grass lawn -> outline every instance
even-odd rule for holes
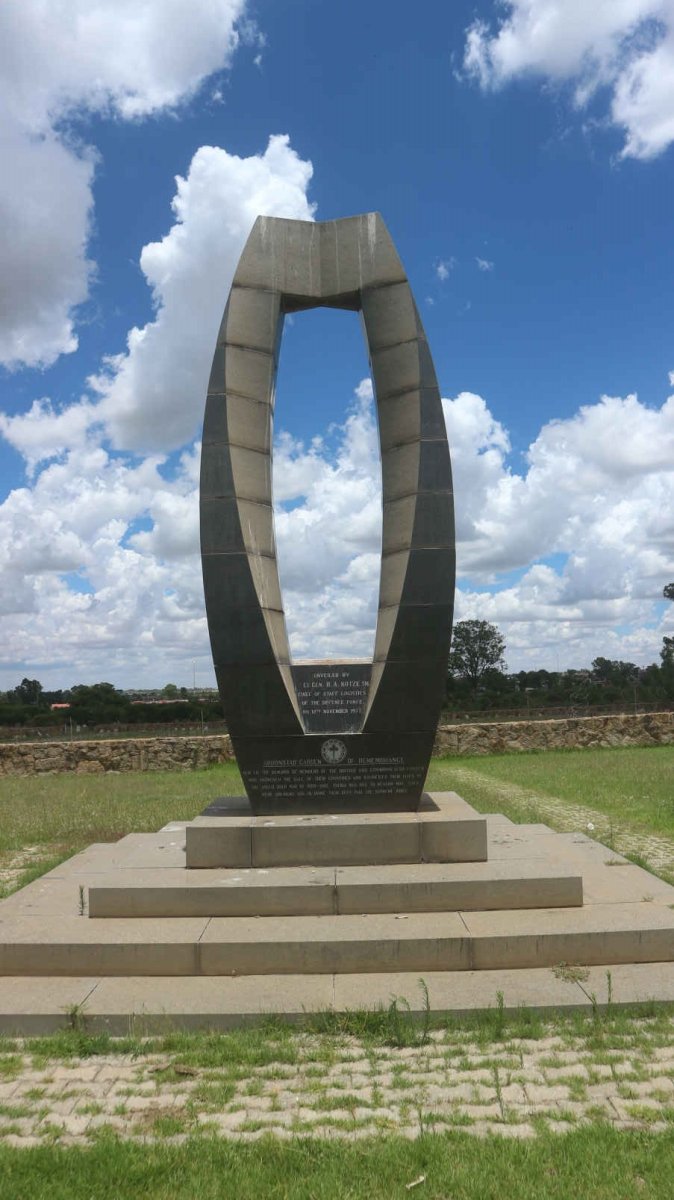
[[[494,806],[494,783],[498,782],[526,789],[541,796],[596,809],[615,821],[667,836],[674,836],[674,745],[549,751],[435,760],[429,773],[429,786],[441,790],[458,790],[467,801],[484,810]],[[515,806],[514,819],[528,820],[527,801],[507,799]],[[458,787],[452,782],[454,767],[471,773],[471,780],[463,776]]]
[[[436,1200],[500,1200],[505,1195],[521,1200],[635,1200],[670,1200],[674,1173],[674,1134],[620,1133],[606,1126],[593,1126],[558,1136],[543,1135],[533,1140],[519,1142],[497,1137],[478,1139],[465,1134],[425,1135],[415,1141],[392,1137],[349,1143],[310,1139],[281,1140],[266,1138],[249,1145],[204,1138],[178,1145],[139,1145],[105,1137],[91,1149],[44,1147],[21,1150],[0,1147],[0,1195],[8,1200],[160,1200],[230,1200],[287,1200],[353,1200],[415,1196]]]
[[[28,846],[35,861],[19,879],[22,884],[94,841],[114,841],[128,832],[156,830],[171,820],[191,819],[217,796],[241,794],[243,790],[238,768],[231,763],[196,771],[136,772],[88,776],[72,774],[5,777],[0,784],[0,864]],[[674,745],[644,748],[614,748],[436,759],[432,762],[427,783],[429,790],[456,790],[480,811],[500,811],[518,821],[553,820],[536,815],[537,798],[552,799],[570,805],[583,805],[603,812],[612,823],[674,837]],[[506,786],[502,794],[494,789],[500,782]]]
[[[91,776],[68,773],[40,776],[11,776],[0,780],[0,869],[26,848],[31,848],[31,863],[16,881],[21,886],[93,842],[115,841],[129,832],[155,831],[170,821],[192,819],[216,796],[242,793],[243,789],[237,766],[228,764],[196,771],[133,772]],[[0,888],[0,896],[17,885],[13,882]]]

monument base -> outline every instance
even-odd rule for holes
[[[415,811],[402,810],[384,813],[359,807],[358,802],[338,813],[299,812],[261,815],[253,811],[245,797],[223,798],[216,801],[186,828],[186,866],[190,868],[337,865],[484,861],[487,856],[486,821],[454,793],[422,794]]]
[[[166,1028],[227,1028],[278,1013],[292,1020],[313,1012],[388,1006],[393,995],[406,997],[413,1012],[424,1005],[419,979],[427,985],[431,1012],[444,1013],[494,1007],[501,992],[505,1009],[525,1005],[539,1010],[674,999],[674,888],[582,834],[557,834],[542,825],[515,825],[502,815],[480,816],[453,793],[430,795],[418,813],[269,818],[253,817],[240,800],[226,804],[227,814],[174,823],[153,834],[131,834],[112,845],[92,846],[0,903],[0,1032],[31,1035],[67,1025],[66,1010],[76,1005],[88,1027],[118,1033]],[[187,867],[186,848],[193,840],[215,848],[216,866]],[[460,845],[472,845],[473,861],[455,861]],[[222,865],[222,850],[239,855],[235,865]]]

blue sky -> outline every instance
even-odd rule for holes
[[[198,436],[212,345],[231,276],[251,222],[259,211],[319,220],[372,210],[382,212],[405,264],[431,343],[445,408],[456,476],[459,578],[456,616],[492,619],[505,631],[509,667],[585,666],[598,654],[645,663],[657,660],[663,634],[673,632],[672,606],[661,602],[662,585],[674,577],[674,403],[672,186],[674,169],[674,11],[672,0],[624,0],[623,4],[543,1],[427,3],[419,14],[397,0],[319,4],[312,0],[178,0],[168,8],[157,0],[71,0],[68,17],[44,15],[36,0],[9,0],[0,16],[0,81],[5,109],[0,197],[6,238],[0,250],[0,621],[0,687],[12,687],[27,673],[54,687],[106,678],[121,686],[155,685],[212,681],[199,572],[197,514]],[[368,656],[376,608],[380,514],[377,441],[364,345],[353,313],[298,314],[284,331],[276,417],[275,493],[279,557],[291,643],[296,656]]]

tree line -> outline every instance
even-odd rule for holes
[[[222,709],[217,695],[209,689],[206,695],[170,684],[143,700],[106,682],[89,685],[80,684],[66,690],[45,690],[37,679],[24,678],[16,688],[0,694],[0,725],[36,728],[59,728],[71,723],[75,727],[143,725],[222,721]]]
[[[664,636],[659,662],[642,668],[632,662],[596,657],[588,669],[556,671],[541,669],[508,673],[505,658],[506,646],[504,637],[496,625],[479,619],[457,622],[454,628],[448,666],[447,691],[447,707],[451,709],[483,710],[488,709],[563,707],[567,708],[622,705],[628,710],[639,705],[670,705],[674,700],[674,637]],[[674,600],[674,582],[663,588],[664,599]]]
[[[567,708],[620,705],[629,710],[638,705],[674,703],[674,637],[664,636],[659,661],[643,668],[626,661],[596,657],[587,669],[507,671],[505,638],[496,625],[483,620],[466,620],[455,624],[448,664],[446,708],[474,710],[561,707]],[[25,678],[12,690],[0,694],[0,725],[57,728],[67,724],[82,727],[223,722],[221,702],[212,688],[201,694],[171,683],[141,700],[134,693],[122,691],[107,681],[91,685],[78,684],[67,690],[45,691],[38,680]],[[664,598],[674,601],[674,581],[663,589]]]

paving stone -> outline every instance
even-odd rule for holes
[[[601,1083],[603,1084],[589,1085],[587,1088],[587,1098],[589,1103],[606,1100],[611,1100],[616,1094],[616,1087],[615,1083]]]
[[[428,1088],[427,1094],[429,1102],[438,1105],[446,1104],[451,1105],[461,1102],[463,1100],[468,1100],[472,1099],[472,1089],[466,1088],[457,1088],[450,1086],[444,1086],[434,1085]]]
[[[657,1061],[661,1069],[674,1071],[674,1054],[669,1046],[654,1049],[654,1057]]]
[[[587,1063],[588,1077],[595,1075],[603,1079],[613,1079],[613,1072],[610,1065],[604,1064]]]
[[[52,1076],[55,1083],[90,1082],[96,1078],[101,1069],[98,1064],[87,1067],[79,1065],[75,1066],[58,1066],[53,1069]]]
[[[282,1126],[290,1126],[294,1119],[294,1114],[288,1111],[270,1111],[264,1114],[264,1119],[270,1128],[276,1128]]]
[[[123,1080],[130,1082],[134,1081],[137,1077],[136,1068],[123,1065],[118,1066],[112,1065],[107,1066],[103,1066],[95,1077],[98,1081],[103,1082],[109,1081],[117,1083]]]
[[[109,1127],[119,1131],[127,1131],[129,1122],[127,1117],[118,1115],[112,1112],[105,1112],[100,1114],[95,1114],[90,1117],[88,1129],[88,1133],[100,1128]]]
[[[242,1097],[247,1109],[251,1111],[256,1117],[265,1113],[269,1110],[271,1103],[271,1098],[263,1096],[251,1097]]]
[[[461,1131],[476,1137],[485,1137],[490,1135],[494,1130],[495,1122],[484,1120],[476,1120],[473,1124],[463,1127]]]
[[[66,1133],[71,1135],[75,1138],[80,1136],[88,1129],[91,1119],[91,1115],[82,1115],[72,1114],[66,1116],[63,1121],[63,1126]]]
[[[493,1071],[486,1070],[477,1070],[469,1072],[457,1072],[456,1076],[457,1082],[461,1084],[465,1083],[477,1086],[481,1085],[485,1086],[489,1086],[493,1085]]]
[[[530,1138],[536,1135],[532,1126],[528,1123],[516,1124],[505,1123],[501,1124],[493,1124],[491,1128],[491,1133],[506,1138]]]
[[[545,1082],[539,1063],[550,1054],[550,1045],[525,1043],[524,1066],[499,1066],[502,1099],[510,1120],[503,1122],[501,1107],[496,1101],[493,1068],[485,1063],[511,1061],[514,1040],[481,1055],[467,1038],[462,1041],[477,1069],[461,1073],[435,1055],[416,1052],[415,1061],[396,1048],[379,1055],[373,1075],[371,1057],[364,1057],[356,1040],[344,1045],[341,1058],[318,1077],[312,1072],[322,1064],[310,1060],[319,1050],[321,1039],[304,1039],[297,1043],[301,1061],[291,1069],[273,1063],[249,1075],[263,1082],[262,1096],[246,1096],[247,1079],[239,1081],[233,1103],[242,1108],[217,1114],[199,1112],[193,1093],[199,1077],[165,1085],[160,1072],[174,1065],[171,1056],[150,1056],[139,1065],[120,1055],[119,1067],[134,1070],[133,1096],[120,1096],[129,1079],[113,1083],[106,1075],[118,1076],[118,1064],[113,1054],[97,1061],[98,1078],[73,1084],[73,1077],[87,1067],[87,1062],[49,1063],[44,1070],[27,1069],[22,1079],[9,1081],[14,1089],[6,1102],[30,1103],[36,1114],[46,1108],[34,1129],[34,1119],[24,1121],[21,1136],[45,1135],[49,1127],[57,1127],[62,1144],[88,1139],[96,1129],[108,1125],[129,1136],[134,1123],[150,1122],[163,1112],[182,1111],[189,1098],[195,1105],[195,1124],[214,1127],[219,1136],[238,1137],[246,1122],[261,1123],[266,1130],[288,1131],[299,1116],[307,1128],[299,1136],[323,1136],[326,1129],[332,1129],[331,1137],[349,1138],[363,1128],[376,1132],[378,1121],[399,1131],[414,1128],[417,1137],[421,1124],[439,1130],[449,1128],[451,1116],[466,1115],[476,1123],[461,1128],[497,1130],[531,1126],[531,1119],[544,1116],[546,1125],[561,1132],[595,1119],[598,1108],[611,1120],[631,1128],[667,1126],[661,1119],[662,1101],[653,1098],[653,1091],[674,1097],[674,1082],[655,1056],[647,1068],[651,1077],[636,1082],[604,1065],[591,1063],[581,1038],[567,1046],[568,1060],[564,1067],[545,1069],[561,1078],[603,1075],[600,1082],[587,1085],[587,1098],[582,1102],[570,1100],[567,1083]],[[631,1063],[625,1049],[616,1049],[612,1067],[643,1068],[638,1057]],[[79,1106],[96,1102],[104,1104],[106,1111],[97,1115],[76,1111]],[[24,1092],[34,1087],[47,1089],[42,1100],[28,1102]],[[333,1100],[338,1107],[326,1112],[315,1108],[319,1097]],[[357,1126],[351,1131],[352,1109],[342,1103],[344,1096],[354,1097]],[[156,1141],[150,1131],[131,1135],[138,1141]],[[348,1071],[352,1063],[367,1065],[369,1073]],[[128,1108],[127,1116],[115,1116],[114,1107],[122,1103]],[[651,1118],[643,1121],[630,1110],[646,1110]],[[378,1109],[370,1108],[373,1095],[382,1097]],[[290,1078],[267,1078],[280,1070]],[[232,1118],[226,1127],[217,1123],[221,1117]],[[629,1096],[617,1096],[620,1087],[629,1091]],[[327,1085],[316,1092],[316,1081]],[[403,1067],[402,1081],[395,1067]],[[354,1082],[366,1084],[355,1089]]]
[[[50,1113],[60,1117],[69,1115],[80,1101],[79,1098],[74,1097],[64,1100],[52,1099],[48,1100]]]
[[[663,1087],[659,1088],[651,1078],[647,1081],[641,1082],[631,1082],[629,1086],[636,1097],[651,1097],[654,1091],[665,1090]],[[665,1079],[666,1090],[671,1101],[672,1097],[672,1081]],[[654,1100],[655,1103],[662,1103],[658,1100]]]
[[[588,1070],[584,1065],[575,1063],[564,1067],[556,1068],[545,1068],[545,1077],[551,1081],[558,1080],[564,1078],[571,1078],[588,1081]]]
[[[476,1121],[483,1121],[488,1119],[501,1120],[502,1116],[501,1106],[497,1103],[485,1104],[476,1104],[468,1103],[465,1107],[468,1114]]]
[[[152,1104],[156,1101],[157,1097],[153,1095],[152,1097],[135,1095],[124,1098],[123,1102],[129,1113],[145,1111],[149,1110]]]
[[[562,1102],[558,1102],[556,1106],[559,1111],[562,1112],[575,1120],[578,1120],[586,1115],[586,1104],[568,1099]]]
[[[503,1103],[509,1106],[526,1103],[527,1098],[523,1087],[519,1084],[511,1084],[500,1087],[500,1096]]]
[[[670,1091],[674,1091],[674,1079],[669,1076],[663,1075],[654,1075],[648,1080],[649,1087]]]

